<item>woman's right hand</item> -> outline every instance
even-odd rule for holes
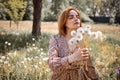
[[[80,48],[76,50],[72,55],[68,56],[68,60],[70,64],[71,63],[77,61],[84,61],[88,59],[89,59],[89,52],[87,48],[84,48],[80,49]]]

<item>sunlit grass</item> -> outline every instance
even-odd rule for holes
[[[51,71],[50,70],[47,64],[47,60],[48,56],[47,51],[48,53],[48,46],[50,37],[53,33],[52,34],[49,32],[56,31],[56,23],[45,23],[47,24],[43,23],[41,24],[45,27],[41,29],[43,29],[42,36],[40,37],[34,37],[28,32],[24,32],[20,33],[13,30],[14,31],[8,31],[7,29],[1,28],[0,31],[0,80],[50,80]],[[105,39],[102,41],[97,41],[92,39],[88,39],[90,40],[88,46],[90,50],[90,53],[96,69],[100,77],[100,80],[115,80],[117,79],[117,75],[116,68],[120,66],[120,36],[119,38],[120,32],[120,27],[111,26],[107,25],[101,25],[103,24],[97,25],[91,24],[93,27],[93,31],[99,30],[103,32],[104,35],[105,33]],[[53,26],[49,26],[49,31],[46,27],[50,24],[54,24]],[[55,27],[55,31],[54,29]]]

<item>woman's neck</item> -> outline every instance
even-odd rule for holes
[[[66,33],[65,37],[68,41],[71,37],[72,39],[71,32],[73,30],[68,29],[70,30],[67,30],[67,35]]]

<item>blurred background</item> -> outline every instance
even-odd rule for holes
[[[73,6],[77,8],[81,11],[82,20],[86,22],[86,21],[90,21],[92,20],[96,22],[107,23],[119,23],[120,25],[120,1],[118,0],[83,0],[85,1],[79,0],[80,1],[74,0],[68,0],[70,1],[62,0],[43,0],[42,5],[42,13],[41,17],[42,21],[57,21],[57,20],[59,16],[60,12],[69,6]],[[23,20],[32,20],[33,18],[33,5],[32,0],[24,0],[27,1],[27,5],[26,6],[21,4],[20,8],[21,7],[23,10],[25,7],[25,14],[23,16]],[[9,13],[10,12],[1,7],[0,10],[0,20],[9,20],[11,19]],[[12,4],[14,4],[14,0],[13,2],[9,4],[8,2],[4,3],[5,7],[8,8],[12,7]],[[0,0],[1,3],[5,2],[7,0]],[[23,4],[25,4],[24,2]],[[15,7],[14,5],[13,7]]]
[[[84,26],[89,25],[92,27],[92,31],[100,31],[103,33],[104,39],[100,40],[95,40],[90,38],[86,41],[90,42],[88,45],[93,62],[97,71],[99,75],[99,80],[120,80],[120,26],[120,0],[0,0],[0,80],[50,80],[51,74],[52,73],[47,64],[48,54],[49,41],[51,36],[58,33],[58,28],[57,21],[60,14],[64,9],[70,6],[73,6],[80,10],[82,21],[82,25]]]

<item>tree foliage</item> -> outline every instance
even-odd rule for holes
[[[6,13],[10,16],[10,19],[14,21],[17,25],[18,26],[19,21],[21,21],[25,13],[25,12],[27,5],[27,1],[23,0],[4,0],[1,4],[0,2],[0,7],[2,7]]]

